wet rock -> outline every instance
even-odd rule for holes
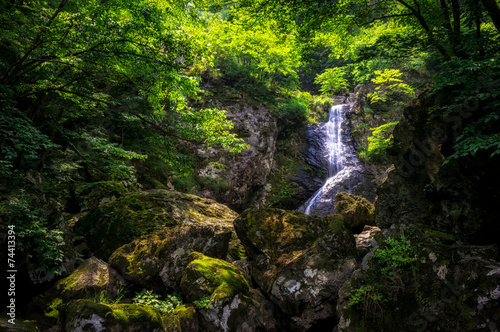
[[[231,224],[222,224],[216,227],[193,225],[178,227],[168,230],[159,231],[118,248],[110,257],[110,264],[118,269],[128,279],[136,284],[153,290],[157,293],[166,295],[175,290],[179,290],[179,285],[185,269],[190,261],[189,256],[191,252],[196,251],[212,257],[223,259],[227,256],[229,243],[233,230]]]
[[[271,305],[258,291],[251,289],[249,283],[242,272],[235,266],[227,262],[202,255],[194,252],[189,256],[192,260],[186,269],[181,284],[181,288],[188,301],[199,301],[205,299],[210,301],[209,307],[201,307],[200,312],[202,323],[208,331],[254,331],[259,330],[274,331],[276,328]]]
[[[364,226],[368,225],[372,226],[375,225],[374,214],[375,208],[366,198],[342,192],[335,195],[335,212],[343,216],[345,220],[349,223],[354,233],[360,233]]]
[[[284,329],[295,331],[304,331],[323,324],[334,324],[336,317],[335,309],[338,290],[356,267],[355,259],[356,251],[354,239],[349,229],[345,226],[343,218],[338,214],[322,218],[304,215],[298,212],[273,209],[260,210],[248,209],[235,220],[235,229],[247,252],[252,268],[252,277],[261,290],[289,317],[285,323]]]
[[[428,228],[406,227],[402,225],[376,233],[375,238],[380,247],[374,247],[368,255],[365,268],[357,270],[339,292],[340,299],[337,307],[339,315],[339,324],[336,331],[410,331],[414,330],[429,331],[470,331],[475,330],[488,331],[500,326],[500,263],[492,258],[498,256],[497,248],[493,246],[479,246],[465,245],[458,242],[456,236]],[[384,250],[384,254],[376,255],[379,250]]]
[[[370,172],[368,172],[362,164],[358,164],[351,166],[346,166],[334,176],[328,179],[320,190],[321,191],[316,198],[312,197],[304,204],[298,208],[298,211],[304,212],[312,199],[314,199],[314,203],[310,206],[310,214],[318,216],[326,216],[330,214],[335,214],[335,196],[340,192],[347,192],[356,195],[360,195],[364,196],[372,191],[373,185],[371,181],[373,177]]]
[[[85,237],[89,248],[97,257],[107,260],[114,251],[121,246],[131,242],[143,235],[149,234],[162,229],[166,229],[185,224],[213,226],[217,227],[222,224],[230,224],[238,214],[225,206],[212,200],[168,190],[150,190],[126,196],[111,202],[101,205],[97,208],[90,211],[85,217],[80,219],[74,227],[77,234]]]
[[[162,324],[161,316],[155,311],[147,306],[136,304],[120,304],[112,305],[104,304],[82,299],[72,301],[62,307],[61,312],[61,321],[62,325],[66,331],[91,331],[98,332],[102,331],[119,332],[164,331]]]
[[[304,157],[306,162],[310,165],[319,169],[325,170],[328,168],[324,157],[325,152],[324,149],[324,143],[326,138],[326,134],[324,130],[324,122],[319,124],[312,124],[307,126],[304,132],[306,143],[306,147],[304,153]]]

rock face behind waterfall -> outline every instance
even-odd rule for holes
[[[325,181],[322,188],[297,210],[305,213],[309,205],[309,214],[320,216],[324,216],[335,213],[335,195],[340,192],[347,192],[356,195],[360,195],[371,201],[375,198],[374,191],[374,187],[372,182],[373,176],[357,158],[354,145],[351,139],[351,134],[344,117],[346,112],[348,112],[348,106],[343,106],[341,124],[337,129],[340,131],[334,139],[340,139],[342,164],[337,174],[329,174],[329,169],[331,169],[329,158],[332,146],[337,144],[328,144],[328,140],[333,139],[329,136],[327,124],[325,123],[309,125],[305,132],[306,150],[304,153],[304,157],[308,164],[312,167],[323,169],[325,174]],[[310,204],[312,199],[316,202]],[[332,114],[329,121],[332,121]]]

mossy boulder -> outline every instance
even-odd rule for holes
[[[81,299],[72,301],[62,307],[61,312],[61,324],[66,331],[97,331],[124,332],[163,331],[161,315],[149,307],[144,305],[134,304],[117,304],[111,305],[94,302],[90,300]]]
[[[375,209],[374,205],[365,198],[342,192],[336,194],[335,199],[335,212],[343,216],[345,220],[349,223],[354,233],[360,233],[365,225],[371,226],[375,225],[375,220],[374,215]]]
[[[94,257],[86,260],[69,276],[58,281],[55,286],[40,296],[35,297],[28,306],[29,318],[36,320],[43,327],[50,327],[57,324],[60,314],[60,310],[62,306],[72,300],[78,299],[91,298],[95,299],[104,298],[108,300],[115,300],[120,294],[121,290],[128,285],[128,282],[114,269],[104,262]]]
[[[340,321],[336,331],[488,331],[500,326],[500,263],[492,258],[498,257],[497,249],[492,246],[473,246],[463,244],[457,241],[450,242],[456,236],[427,228],[402,226],[378,232],[375,238],[380,247],[374,249],[365,257],[366,265],[355,272],[342,288],[339,293],[338,313]]]
[[[240,293],[247,294],[250,287],[242,272],[235,266],[225,261],[208,257],[200,253],[194,252],[189,255],[191,261],[185,270],[184,276],[182,277],[181,286],[183,293],[189,301],[201,300],[205,296],[209,296],[212,301],[219,302],[227,298],[231,298]]]
[[[234,221],[235,229],[245,248],[252,267],[252,277],[261,289],[290,319],[284,329],[301,331],[311,329],[325,323],[334,324],[336,317],[336,304],[337,292],[356,267],[355,257],[357,253],[354,238],[348,226],[340,215],[332,215],[325,217],[308,216],[298,212],[275,209],[248,209]]]
[[[81,201],[81,206],[82,210],[87,210],[95,208],[102,204],[112,201],[139,190],[133,185],[118,181],[99,181],[101,182],[88,183],[77,189],[77,194]]]
[[[236,212],[212,200],[173,191],[156,189],[142,192],[126,196],[111,202],[102,205],[92,210],[75,224],[76,234],[85,236],[90,250],[98,257],[105,260],[118,248],[133,241],[141,236],[166,228],[171,228],[179,225],[188,224],[222,227],[229,225],[237,216]]]
[[[95,257],[91,257],[83,262],[71,275],[57,282],[55,288],[60,297],[66,299],[72,299],[93,297],[101,294],[106,297],[112,299],[116,298],[119,294],[120,290],[128,284],[128,283],[118,272],[103,261]]]
[[[190,225],[178,227],[168,230],[162,230],[136,240],[117,249],[110,257],[110,264],[120,270],[126,278],[141,286],[153,290],[157,293],[165,295],[175,290],[179,290],[180,282],[185,269],[190,261],[189,256],[191,252],[197,251],[212,257],[223,259],[227,256],[229,242],[233,232],[231,225],[223,224],[216,228],[210,226]]]
[[[198,314],[194,306],[182,305],[174,309],[174,312],[162,318],[163,324],[165,331],[172,332],[196,332],[200,331],[200,328],[198,318]]]
[[[181,288],[183,293],[190,302],[210,299],[210,306],[200,308],[201,322],[204,328],[209,331],[253,331],[260,330],[273,331],[277,328],[273,315],[272,305],[257,291],[251,288],[243,273],[235,266],[225,261],[208,257],[200,253],[194,252],[190,256],[191,261],[187,267],[181,282]]]

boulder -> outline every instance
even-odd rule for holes
[[[162,318],[163,324],[165,331],[172,332],[196,332],[200,331],[199,320],[199,315],[196,310],[195,306],[181,305],[175,309],[172,313]]]
[[[93,302],[94,301],[81,299],[82,300],[74,300],[63,306],[61,310],[61,323],[65,331],[90,331],[131,332],[154,331],[164,331],[160,314],[149,307],[144,305],[134,304],[116,304],[112,305]]]
[[[208,257],[200,253],[193,252],[190,256],[192,260],[186,269],[181,284],[181,288],[188,301],[204,301],[208,302],[200,310],[201,321],[208,331],[254,331],[258,330],[275,331],[276,327],[271,304],[257,291],[251,288],[243,273],[235,266],[225,261]]]
[[[60,310],[62,306],[72,300],[81,299],[96,299],[116,300],[121,294],[121,292],[129,283],[114,269],[104,262],[94,257],[83,262],[75,271],[67,277],[58,281],[54,287],[42,295],[35,297],[28,307],[29,314],[30,318],[34,319],[43,327],[50,327],[56,324],[60,315]]]
[[[287,317],[282,329],[294,331],[304,331],[329,325],[334,326],[336,319],[336,301],[338,291],[356,267],[356,250],[354,238],[348,226],[340,215],[332,215],[325,217],[308,216],[298,212],[275,209],[248,209],[234,221],[235,229],[245,248],[252,267],[252,277],[259,287],[280,309]]]
[[[339,192],[335,197],[335,212],[343,216],[346,221],[350,224],[351,228],[354,233],[360,233],[363,229],[365,225],[373,226],[375,223],[374,215],[375,209],[373,204],[366,199],[362,197],[343,192]]]
[[[162,230],[136,240],[117,249],[110,257],[110,264],[120,270],[127,279],[138,285],[152,290],[157,293],[166,295],[179,288],[180,282],[185,269],[190,261],[189,256],[191,252],[196,251],[212,257],[225,259],[228,253],[229,242],[233,233],[231,225],[222,224],[216,228],[209,226],[190,225],[178,227],[168,230]]]
[[[380,227],[365,225],[362,232],[359,234],[354,235],[359,256],[358,257],[362,258],[374,247],[378,246],[374,238],[377,233],[381,231]]]
[[[498,250],[493,246],[481,246],[465,245],[457,241],[457,236],[429,228],[405,226],[402,225],[376,233],[375,238],[380,247],[371,250],[362,269],[355,271],[339,292],[340,299],[338,306],[339,324],[335,331],[493,331],[500,325],[500,263],[491,258],[498,257]]]
[[[98,257],[105,260],[118,248],[133,241],[139,237],[163,229],[186,224],[212,226],[217,228],[230,224],[238,214],[227,207],[212,200],[168,190],[150,190],[126,196],[111,202],[102,205],[92,210],[75,224],[75,230],[78,235],[85,236],[90,250]]]

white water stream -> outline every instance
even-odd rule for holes
[[[344,178],[341,171],[344,169],[345,155],[346,148],[342,141],[341,129],[341,125],[343,121],[345,109],[345,105],[335,105],[330,109],[328,122],[325,125],[326,138],[325,142],[327,154],[326,159],[328,163],[328,178],[323,185],[312,197],[307,203],[306,201],[307,206],[304,212],[306,214],[310,214],[311,207],[313,207],[321,198],[325,188],[331,186],[331,184],[337,180],[337,177]]]

